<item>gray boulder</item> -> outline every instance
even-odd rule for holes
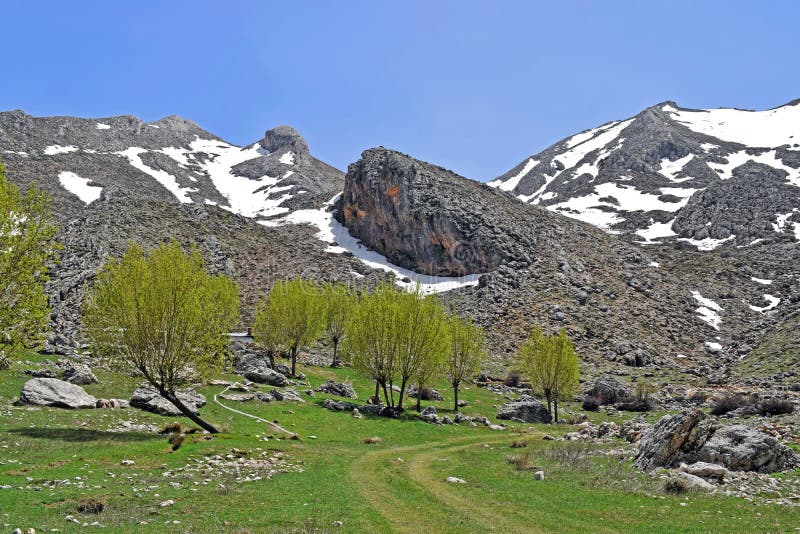
[[[161,415],[168,416],[179,416],[184,414],[173,404],[165,398],[161,396],[155,389],[148,385],[142,385],[135,389],[130,399],[130,406]],[[177,396],[193,413],[197,413],[206,402],[205,396],[190,389],[178,391]]]
[[[421,400],[430,401],[444,401],[444,397],[442,395],[438,390],[431,388],[423,388]],[[418,393],[416,385],[411,385],[408,389],[407,393],[408,397],[413,398],[417,398]]]
[[[611,404],[631,398],[631,391],[623,384],[612,375],[604,374],[599,377],[592,388],[587,393],[587,395],[598,399],[602,405]]]
[[[53,378],[34,378],[24,384],[18,403],[24,404],[59,407],[73,409],[87,409],[96,407],[97,399],[84,391],[83,387]]]
[[[439,423],[439,418],[437,414],[436,408],[433,406],[428,406],[422,410],[419,417],[424,421],[430,423]]]
[[[63,379],[68,382],[79,385],[87,385],[97,383],[98,380],[89,367],[84,364],[75,363],[66,368],[63,373]]]
[[[279,401],[305,402],[300,396],[296,390],[290,388],[286,388],[288,389],[280,390],[275,389],[268,391],[274,400]]]
[[[514,420],[530,423],[542,423],[546,424],[551,422],[551,415],[544,404],[532,397],[524,395],[517,401],[508,403],[498,409],[497,419]]]
[[[356,392],[351,384],[337,382],[333,380],[330,380],[316,388],[315,392],[321,392],[341,397],[357,399],[358,397]]]
[[[288,385],[288,380],[286,376],[265,366],[253,368],[243,374],[245,378],[254,382],[265,384],[278,387],[282,387]]]
[[[660,467],[675,467],[682,463],[693,464],[700,462],[719,465],[730,470],[766,473],[785,470],[800,465],[800,461],[793,451],[768,434],[742,425],[720,426],[716,420],[700,410],[665,416],[649,429],[641,439],[634,463],[637,468],[645,470]],[[697,474],[703,470],[698,470],[689,474]]]
[[[323,407],[329,410],[334,411],[351,411],[357,409],[361,408],[355,404],[344,401],[338,401],[331,399],[326,399],[323,404]]]

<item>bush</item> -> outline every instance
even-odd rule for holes
[[[743,395],[729,395],[718,400],[711,408],[711,414],[719,416],[719,415],[723,415],[742,407],[746,406],[750,403]]]
[[[513,370],[508,372],[504,380],[504,384],[509,387],[519,387],[522,381],[521,375],[516,371]]]
[[[382,438],[378,437],[367,437],[369,438],[364,438],[361,443],[368,444],[379,444],[383,442]]]
[[[522,440],[516,440],[511,443],[510,447],[513,448],[523,448],[527,447],[527,442],[526,442]]]
[[[601,404],[600,399],[594,396],[586,396],[583,401],[582,408],[587,411],[595,412],[599,411]]]
[[[78,501],[77,506],[77,511],[81,513],[88,514],[98,514],[102,512],[105,508],[105,504],[102,500],[95,498],[83,498]]]
[[[665,482],[664,487],[664,491],[668,493],[675,494],[682,494],[688,492],[688,484],[686,480],[682,478],[670,478]]]
[[[756,409],[759,414],[765,416],[771,416],[794,413],[794,404],[788,400],[776,398],[770,398],[761,401],[756,404]]]
[[[168,441],[172,447],[172,451],[175,451],[179,449],[185,441],[186,437],[184,434],[171,434],[171,435]]]
[[[180,422],[169,423],[169,424],[165,425],[159,433],[163,435],[164,434],[179,434],[183,432],[182,426]]]
[[[541,468],[532,464],[531,459],[530,453],[526,453],[517,455],[510,455],[506,457],[507,462],[515,467],[517,471],[538,470]]]
[[[617,409],[622,411],[637,412],[647,412],[653,409],[652,401],[648,399],[635,399],[635,400],[628,402],[621,403],[614,405]]]

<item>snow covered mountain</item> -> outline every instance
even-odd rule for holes
[[[296,209],[318,207],[342,188],[343,173],[311,156],[305,141],[292,127],[281,126],[266,132],[264,138],[246,147],[233,146],[189,121],[173,115],[148,124],[130,116],[90,119],[67,117],[33,117],[20,111],[0,113],[0,155],[14,172],[15,180],[33,180],[56,199],[59,213],[67,205],[75,211],[109,195],[123,194],[182,203],[216,205],[233,213],[263,221],[283,216]]]
[[[709,250],[724,244],[746,246],[763,242],[800,241],[800,99],[767,111],[750,111],[734,109],[691,110],[681,108],[673,102],[658,104],[629,119],[611,122],[567,138],[528,158],[488,184],[514,195],[525,202],[541,205],[553,211],[588,222],[609,232],[623,234],[640,243],[687,242],[701,250]]]

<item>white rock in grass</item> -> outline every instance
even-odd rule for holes
[[[466,480],[456,477],[447,477],[446,480],[448,483],[467,484]]]

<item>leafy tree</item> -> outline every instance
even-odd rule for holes
[[[148,256],[138,244],[131,244],[122,258],[109,260],[98,275],[85,300],[83,312],[84,326],[96,353],[122,365],[140,375],[187,417],[211,433],[217,433],[218,429],[190,410],[177,396],[177,390],[220,368],[228,345],[227,334],[236,323],[239,315],[238,287],[229,277],[208,275],[204,270],[202,257],[196,248],[185,254],[179,244],[174,241],[155,248]]]
[[[272,314],[276,312],[278,308],[269,306],[269,298],[260,301],[255,314],[252,326],[252,333],[255,344],[263,349],[266,353],[270,363],[271,368],[275,369],[275,355],[281,347],[282,340],[279,329],[276,327],[277,319]]]
[[[339,344],[345,332],[353,308],[357,302],[357,297],[348,285],[341,283],[325,283],[323,287],[322,297],[324,302],[324,320],[326,332],[333,343],[333,354],[331,367],[335,367],[339,365],[338,356],[338,350]]]
[[[298,348],[312,344],[317,341],[324,327],[323,306],[319,286],[314,282],[297,277],[296,279],[276,281],[273,286],[265,302],[260,305],[261,314],[257,320],[256,332],[260,332],[259,337],[262,341],[269,340],[274,344],[285,348],[290,352],[292,376],[296,376],[296,359]],[[274,330],[267,335],[267,329]]]
[[[352,310],[351,317],[345,328],[344,348],[353,367],[359,372],[372,378],[376,383],[375,397],[379,398],[382,388],[387,405],[391,405],[387,391],[387,384],[390,383],[394,365],[395,349],[393,342],[395,288],[389,284],[381,284],[371,293],[363,294],[360,301]]]
[[[23,195],[6,177],[4,167],[0,161],[0,368],[8,367],[10,354],[22,347],[31,347],[41,343],[48,326],[49,314],[48,298],[43,285],[48,279],[48,268],[57,258],[58,245],[54,239],[57,229],[52,223],[49,198],[31,185]]]
[[[422,373],[442,360],[447,349],[446,324],[446,315],[441,305],[435,297],[422,295],[419,289],[407,293],[391,283],[381,284],[372,294],[365,295],[353,312],[353,319],[346,329],[347,349],[354,367],[376,380],[376,393],[382,388],[386,405],[402,411],[406,388],[412,379],[420,377]],[[396,382],[399,386],[399,396],[396,404],[393,387]]]
[[[454,410],[458,412],[458,394],[461,383],[467,378],[476,374],[479,370],[481,365],[486,360],[485,337],[484,329],[473,323],[471,318],[465,321],[453,314],[449,319],[448,325],[451,345],[446,364],[446,374],[454,393]]]
[[[537,392],[546,398],[549,412],[554,415],[554,420],[558,423],[558,402],[571,397],[577,391],[579,372],[578,358],[564,328],[556,335],[544,336],[541,329],[537,327],[521,347],[517,363],[523,373]]]

